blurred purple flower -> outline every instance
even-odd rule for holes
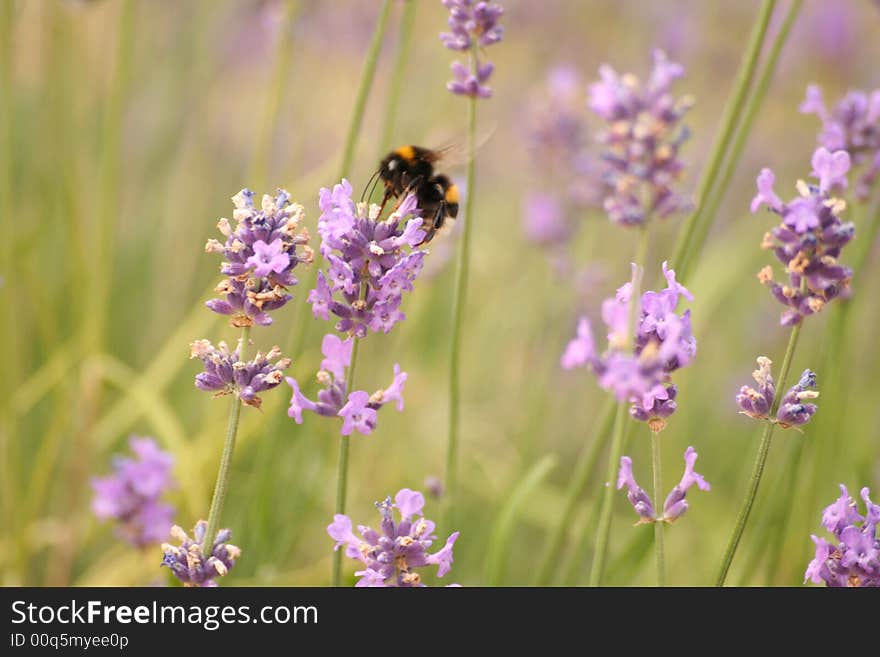
[[[810,85],[807,89],[805,101],[800,105],[800,112],[808,114],[816,114],[822,122],[823,126],[818,136],[818,143],[829,151],[846,151],[852,160],[853,167],[866,167],[856,184],[856,197],[863,202],[870,196],[872,186],[880,174],[880,88],[870,93],[859,91],[850,91],[829,111],[826,106],[821,89],[818,85]]]
[[[753,213],[763,204],[782,218],[781,224],[765,235],[761,248],[772,250],[785,269],[789,279],[787,285],[774,282],[772,268],[768,266],[759,271],[758,280],[770,288],[774,297],[787,308],[781,319],[782,324],[787,326],[799,324],[805,317],[821,311],[828,302],[848,292],[853,270],[838,263],[839,252],[854,237],[854,224],[841,222],[840,215],[846,207],[845,201],[830,197],[829,189],[845,186],[845,174],[849,169],[850,157],[845,151],[831,152],[821,146],[812,156],[813,176],[819,178],[820,186],[810,186],[800,180],[797,186],[800,196],[784,204],[772,188],[776,178],[770,169],[763,169],[757,179],[758,192],[750,205]]]
[[[201,339],[190,344],[190,358],[198,358],[204,363],[204,371],[195,377],[195,386],[202,390],[215,392],[215,396],[234,394],[238,396],[244,404],[260,408],[262,401],[258,393],[262,393],[279,385],[283,378],[283,372],[291,363],[290,358],[279,358],[281,354],[279,347],[274,347],[267,353],[258,352],[250,361],[244,362],[239,360],[241,347],[240,342],[234,351],[230,351],[227,344],[222,341],[215,347],[209,340]]]
[[[641,295],[634,313],[635,321],[634,331],[629,328],[630,304],[633,281],[619,288],[614,298],[606,299],[602,305],[602,318],[608,329],[608,348],[602,355],[597,352],[589,321],[584,317],[580,318],[576,337],[568,344],[560,361],[564,370],[588,364],[596,375],[601,387],[613,391],[618,400],[632,402],[630,413],[635,420],[649,422],[653,430],[660,431],[665,425],[664,420],[676,410],[677,389],[670,381],[671,373],[689,364],[696,354],[696,340],[692,334],[689,309],[679,316],[676,312],[680,297],[693,301],[691,293],[675,279],[675,272],[664,262],[662,267],[668,286],[659,292],[648,291]],[[633,264],[633,280],[638,274],[637,267]]]
[[[742,412],[747,415],[756,419],[767,419],[771,410],[775,396],[775,385],[771,371],[772,361],[763,355],[757,358],[758,368],[751,375],[758,385],[757,389],[750,386],[742,386],[736,397],[736,401]]]
[[[363,525],[358,526],[359,537],[354,534],[352,521],[348,516],[336,514],[332,523],[327,528],[328,535],[336,542],[335,549],[344,547],[346,556],[362,562],[366,568],[355,573],[361,578],[355,586],[362,587],[413,587],[424,586],[420,575],[415,569],[430,565],[438,565],[437,576],[442,577],[448,573],[453,562],[453,546],[459,535],[458,531],[450,535],[441,549],[433,554],[428,552],[436,538],[434,534],[435,523],[425,518],[422,512],[425,500],[422,493],[404,488],[397,493],[393,503],[390,497],[376,505],[382,517],[379,531]],[[398,510],[400,521],[395,523],[393,516],[394,507]]]
[[[210,555],[206,558],[203,549],[208,522],[201,519],[195,526],[191,539],[180,526],[172,526],[170,534],[181,545],[177,546],[165,542],[162,546],[164,557],[161,565],[169,567],[174,575],[187,587],[217,587],[216,578],[227,574],[241,554],[241,550],[236,546],[227,543],[231,536],[230,529],[220,529],[213,543]]]
[[[334,325],[338,331],[362,338],[370,331],[387,333],[406,316],[399,310],[403,293],[413,289],[413,283],[421,271],[426,251],[418,249],[425,235],[414,195],[410,194],[386,220],[378,221],[379,206],[353,203],[351,183],[344,180],[331,189],[321,188],[319,199],[321,214],[318,221],[318,231],[321,237],[320,253],[329,263],[328,270],[318,272],[316,288],[310,292],[307,299],[316,318],[328,320],[331,313],[341,319]]]
[[[653,52],[653,68],[647,81],[643,84],[632,74],[620,75],[606,63],[599,68],[600,80],[589,87],[589,108],[607,123],[607,127],[597,137],[604,146],[602,175],[607,191],[603,205],[611,220],[624,226],[641,225],[651,216],[663,218],[691,207],[691,200],[672,189],[685,167],[678,155],[681,146],[689,136],[688,130],[678,124],[694,102],[688,96],[675,100],[670,91],[671,83],[684,75],[684,67],[667,59],[665,53],[658,49]]]
[[[303,422],[302,414],[305,410],[327,417],[340,417],[343,421],[340,433],[346,437],[355,431],[368,436],[376,428],[377,410],[387,403],[395,402],[398,411],[402,411],[404,406],[402,394],[407,374],[401,371],[398,364],[394,364],[394,376],[389,388],[379,390],[371,395],[364,391],[354,391],[347,395],[346,382],[346,370],[350,367],[354,338],[342,340],[333,334],[323,336],[322,351],[325,357],[321,364],[322,369],[317,373],[317,380],[324,388],[318,392],[317,401],[312,401],[303,394],[296,379],[287,376],[286,381],[293,391],[288,414],[298,425]]]
[[[686,496],[689,489],[695,484],[700,490],[706,491],[710,490],[710,486],[703,476],[693,470],[698,456],[693,447],[688,447],[684,455],[685,465],[685,470],[681,480],[672,490],[667,497],[664,504],[664,512],[661,518],[656,517],[654,507],[649,495],[637,484],[632,472],[632,460],[627,456],[621,457],[617,485],[618,490],[626,486],[628,490],[627,496],[628,500],[640,517],[638,524],[657,522],[673,522],[687,511],[688,507]]]
[[[272,324],[272,319],[268,312],[284,306],[292,297],[286,290],[299,282],[292,272],[296,264],[312,262],[314,252],[306,245],[310,237],[305,229],[297,230],[303,215],[303,207],[298,204],[290,204],[290,195],[280,188],[275,197],[264,194],[260,210],[253,206],[253,192],[245,188],[232,198],[234,205],[233,220],[237,222],[234,231],[229,220],[224,218],[219,221],[218,228],[225,237],[225,244],[211,238],[206,245],[206,252],[222,253],[225,259],[220,270],[226,277],[214,290],[223,296],[205,303],[212,311],[232,317],[231,324],[237,327]]]
[[[154,439],[132,436],[128,443],[135,458],[116,456],[113,461],[114,474],[107,477],[91,479],[91,485],[95,494],[91,504],[93,513],[101,520],[111,518],[117,521],[117,534],[124,540],[137,547],[160,542],[166,537],[173,522],[174,508],[159,501],[162,494],[175,485],[172,475],[173,457],[159,448]]]
[[[815,556],[806,569],[805,579],[818,584],[824,583],[830,587],[880,587],[880,539],[877,535],[876,529],[880,519],[880,506],[871,501],[869,488],[862,488],[861,497],[866,507],[865,517],[858,513],[856,501],[851,498],[846,487],[840,484],[841,496],[823,511],[822,525],[835,537],[835,541],[831,543],[814,535],[811,537],[816,546]]]
[[[489,62],[480,63],[479,55],[484,49],[500,41],[503,35],[503,29],[498,23],[503,13],[503,7],[498,3],[470,0],[442,0],[444,6],[450,10],[448,22],[451,31],[440,34],[440,39],[446,47],[454,51],[470,53],[470,68],[457,61],[452,64],[452,68],[454,79],[446,85],[453,94],[484,98],[492,97],[492,89],[486,85],[495,67]]]

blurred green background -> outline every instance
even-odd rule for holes
[[[378,0],[274,2],[206,0],[94,1],[2,0],[0,11],[0,308],[0,386],[0,583],[7,585],[135,585],[169,581],[158,547],[138,554],[91,515],[89,478],[105,474],[131,434],[152,435],[175,456],[177,522],[187,528],[207,513],[224,433],[228,404],[192,387],[198,363],[187,359],[189,342],[198,338],[234,341],[239,333],[202,305],[219,277],[216,258],[202,251],[219,217],[231,215],[230,197],[245,185],[260,193],[284,186],[304,206],[313,236],[318,188],[335,183],[363,61],[381,4]],[[557,361],[581,311],[592,313],[628,276],[634,236],[596,213],[584,215],[568,255],[593,273],[587,286],[556,276],[544,252],[522,234],[521,200],[540,178],[525,148],[526,107],[552,65],[571,64],[590,82],[601,62],[644,76],[655,45],[688,68],[675,91],[695,96],[683,189],[694,190],[759,2],[505,0],[505,40],[492,48],[494,98],[479,104],[479,122],[493,133],[477,158],[473,254],[464,339],[461,492],[455,527],[437,527],[440,535],[461,530],[450,580],[466,585],[532,585],[548,533],[557,521],[573,462],[594,436],[605,395],[586,371],[561,372]],[[762,353],[780,362],[788,333],[777,324],[781,309],[754,277],[769,256],[757,247],[772,218],[747,212],[759,168],[773,167],[781,196],[791,197],[796,178],[806,177],[819,123],[796,112],[808,82],[820,83],[830,101],[849,88],[878,87],[880,10],[868,0],[806,1],[706,246],[685,283],[697,297],[692,306],[699,351],[695,364],[677,374],[680,408],[663,434],[664,482],[678,481],[685,447],[695,445],[712,492],[692,494],[690,512],[667,533],[668,583],[710,585],[732,527],[757,447],[759,426],[737,413],[733,398]],[[777,432],[760,498],[728,582],[732,584],[800,584],[824,506],[837,497],[837,484],[879,487],[877,253],[874,247],[851,298],[807,322],[793,368],[819,371],[820,411],[805,433]],[[224,519],[244,554],[222,585],[324,585],[329,584],[337,425],[311,414],[297,427],[285,414],[290,391],[284,386],[267,394],[262,412],[245,407]],[[348,510],[355,522],[375,523],[374,501],[443,474],[453,239],[433,243],[428,268],[404,303],[407,319],[389,335],[372,335],[361,345],[357,382],[369,391],[389,382],[393,361],[409,373],[404,413],[383,411],[377,433],[353,437]],[[444,91],[453,54],[436,37],[447,25],[440,1],[415,0],[415,28],[403,64],[392,132],[383,143],[403,2],[394,2],[351,173],[354,188],[361,189],[384,151],[400,142],[433,145],[464,134],[467,102]],[[290,374],[309,382],[320,364],[320,337],[331,325],[312,319],[302,286],[269,328],[251,332],[257,346],[291,348],[302,326],[307,332]],[[640,525],[622,493],[616,498],[608,584],[652,584],[651,529]],[[592,543],[589,510],[602,489],[604,455],[569,532],[554,583],[586,584]],[[682,217],[653,227],[647,278],[656,282]],[[644,486],[651,481],[648,431],[641,425],[631,432],[626,449]],[[827,364],[829,320],[850,303],[841,359]],[[429,498],[425,513],[439,520],[441,503]],[[858,226],[868,221],[865,208],[849,209]],[[787,486],[794,492],[787,508],[776,503]]]

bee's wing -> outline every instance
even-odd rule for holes
[[[439,147],[431,149],[435,156],[431,163],[450,167],[465,166],[468,162],[468,146],[467,139],[460,138],[441,143]],[[486,143],[491,139],[495,132],[497,126],[493,125],[491,127],[481,130],[475,141],[474,149],[475,157]]]

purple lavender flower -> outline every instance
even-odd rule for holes
[[[173,457],[159,448],[154,439],[132,436],[129,441],[130,448],[136,459],[118,456],[113,461],[114,474],[107,477],[91,479],[91,485],[95,493],[92,503],[92,512],[101,520],[112,518],[118,522],[117,533],[122,539],[137,547],[160,542],[165,538],[173,522],[174,508],[159,501],[164,492],[175,485],[172,475]]]
[[[207,525],[206,520],[201,520],[195,525],[192,540],[180,526],[172,526],[170,534],[181,545],[177,546],[165,543],[161,546],[165,556],[161,565],[169,567],[174,575],[187,587],[217,587],[216,578],[227,574],[241,554],[241,549],[228,543],[232,532],[228,529],[222,529],[218,532],[209,556],[205,558],[203,547]]]
[[[285,305],[291,297],[286,288],[298,284],[292,270],[298,263],[311,263],[314,254],[307,244],[309,236],[305,229],[297,230],[303,215],[303,207],[298,204],[290,204],[290,195],[280,188],[275,197],[264,194],[260,210],[253,205],[253,192],[244,189],[232,198],[235,208],[232,219],[237,222],[234,231],[228,218],[219,220],[218,228],[225,237],[225,244],[211,238],[206,245],[206,252],[222,253],[225,259],[220,270],[226,277],[214,290],[223,296],[208,301],[206,305],[214,312],[231,316],[231,325],[238,327],[272,324],[269,312]]]
[[[810,420],[817,410],[817,406],[807,400],[818,398],[819,392],[814,389],[816,385],[816,374],[807,368],[802,374],[797,384],[790,388],[781,400],[777,415],[777,421],[782,428],[805,425]]]
[[[742,386],[736,397],[736,401],[743,413],[756,419],[767,419],[771,410],[775,396],[775,385],[771,371],[772,361],[763,355],[757,358],[758,368],[751,375],[758,385],[757,389],[750,386]]]
[[[451,13],[448,20],[450,32],[440,33],[440,39],[447,48],[459,52],[470,52],[471,69],[457,61],[452,64],[454,79],[447,84],[447,88],[453,93],[472,97],[487,98],[492,96],[492,90],[486,84],[495,67],[489,62],[481,62],[479,56],[482,50],[500,41],[503,35],[503,29],[498,23],[503,13],[503,7],[496,3],[471,0],[441,0]]]
[[[880,520],[880,506],[871,501],[869,488],[862,488],[861,497],[866,507],[865,517],[858,513],[857,504],[850,496],[845,486],[840,484],[841,496],[824,510],[822,524],[836,538],[833,543],[813,535],[811,537],[816,546],[815,556],[806,569],[805,579],[818,584],[824,583],[830,587],[880,587],[880,538],[875,531]]]
[[[772,362],[769,358],[762,356],[757,358],[758,368],[751,374],[758,385],[757,389],[750,386],[742,386],[736,397],[736,401],[742,413],[755,419],[772,421],[784,429],[806,424],[816,412],[818,406],[807,401],[818,397],[820,393],[816,389],[816,374],[808,369],[803,372],[798,382],[787,391],[780,401],[775,418],[771,420],[770,415],[775,397],[775,385],[771,370]]]
[[[438,565],[437,576],[442,577],[448,573],[453,562],[453,546],[459,535],[458,531],[450,535],[441,549],[433,554],[428,552],[436,538],[434,534],[435,523],[425,518],[422,512],[425,501],[422,493],[404,488],[397,493],[393,503],[390,497],[376,505],[382,517],[379,531],[363,525],[358,526],[359,537],[354,534],[352,521],[348,516],[336,514],[332,523],[327,528],[327,532],[336,543],[335,550],[344,547],[346,556],[364,563],[364,569],[354,573],[361,578],[355,586],[362,587],[412,587],[425,586],[421,580],[421,576],[415,569],[430,565]],[[401,521],[394,522],[392,511],[396,507]]]
[[[802,113],[817,115],[824,125],[818,136],[818,143],[830,151],[847,151],[855,167],[866,167],[856,184],[856,197],[863,202],[870,196],[871,188],[880,174],[880,88],[869,93],[861,91],[850,91],[834,105],[830,112],[827,108],[819,85],[811,85],[807,87],[806,98],[799,108]]]
[[[642,294],[634,315],[636,321],[634,331],[629,327],[630,299],[634,283],[627,283],[618,289],[615,297],[603,301],[602,318],[608,328],[608,348],[602,355],[597,352],[589,321],[584,317],[579,319],[577,335],[567,346],[560,364],[565,370],[588,364],[598,378],[601,387],[613,391],[618,400],[632,402],[630,414],[636,420],[649,422],[653,431],[662,430],[666,420],[676,409],[677,388],[670,381],[671,373],[689,364],[696,354],[696,341],[691,332],[690,310],[678,315],[675,311],[681,297],[693,300],[691,293],[675,279],[675,272],[664,262],[662,268],[668,286],[659,292],[649,291]],[[633,282],[638,274],[637,267],[633,264]]]
[[[287,376],[286,381],[293,391],[288,414],[298,424],[303,423],[302,414],[305,410],[324,416],[342,418],[341,435],[348,436],[356,431],[367,436],[376,428],[378,408],[394,401],[398,411],[402,411],[404,406],[402,394],[407,375],[395,363],[393,380],[388,388],[378,390],[371,395],[364,391],[354,391],[347,395],[346,372],[350,365],[354,339],[350,338],[343,340],[332,334],[324,335],[321,348],[325,357],[321,364],[322,369],[317,373],[317,380],[324,388],[318,392],[317,401],[312,401],[303,394],[296,379]]]
[[[283,378],[283,372],[291,363],[290,358],[278,358],[281,354],[279,347],[274,347],[266,353],[258,352],[251,361],[243,362],[239,360],[241,347],[240,343],[234,351],[230,351],[227,344],[222,341],[215,347],[210,341],[204,339],[194,341],[190,346],[190,358],[198,358],[204,363],[204,371],[195,377],[196,388],[207,391],[214,391],[216,397],[235,393],[245,405],[260,408],[262,401],[258,393],[262,393],[279,385]]]
[[[599,67],[600,80],[590,86],[588,107],[607,123],[607,127],[597,137],[605,147],[602,157],[604,164],[602,175],[608,190],[603,206],[613,222],[626,226],[642,225],[651,216],[663,218],[692,207],[691,200],[674,190],[673,186],[685,168],[678,156],[680,148],[689,136],[688,130],[678,124],[694,102],[690,97],[675,99],[670,91],[671,83],[684,75],[684,67],[667,59],[665,53],[658,49],[653,52],[653,67],[647,82],[642,83],[632,74],[620,75],[607,64]]]
[[[763,204],[782,218],[781,224],[763,236],[762,248],[772,250],[784,267],[788,277],[788,283],[774,282],[772,267],[764,267],[758,274],[759,281],[769,287],[773,295],[786,309],[781,318],[781,324],[788,326],[799,324],[805,317],[821,311],[831,300],[848,293],[853,270],[837,262],[841,251],[854,235],[854,224],[841,222],[840,215],[846,207],[845,201],[829,196],[830,188],[845,186],[845,175],[849,168],[849,155],[843,151],[832,152],[820,147],[812,157],[813,176],[819,178],[820,186],[809,186],[802,181],[797,182],[800,196],[784,204],[773,189],[775,177],[771,169],[763,169],[757,179],[758,192],[750,207],[753,213]]]
[[[414,282],[421,270],[426,251],[416,248],[425,237],[414,194],[410,194],[386,220],[378,221],[379,206],[354,203],[351,198],[353,190],[349,182],[345,179],[331,190],[324,188],[320,190],[319,204],[322,213],[318,221],[318,231],[322,239],[320,251],[329,264],[328,270],[318,272],[316,288],[308,294],[314,317],[328,320],[331,313],[341,319],[335,325],[338,331],[363,338],[369,331],[387,333],[406,316],[399,310],[404,292],[412,290]]]
[[[687,511],[688,507],[686,496],[689,489],[695,484],[701,490],[706,491],[710,490],[710,486],[703,476],[695,472],[694,467],[698,456],[693,447],[688,447],[684,455],[685,465],[685,470],[681,480],[672,490],[665,500],[663,517],[657,518],[651,498],[637,483],[632,472],[632,460],[627,456],[621,457],[617,485],[618,490],[626,486],[628,490],[627,499],[641,518],[636,524],[641,524],[657,522],[673,522]]]

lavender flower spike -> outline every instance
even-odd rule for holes
[[[379,206],[353,203],[352,197],[353,189],[346,179],[331,189],[320,189],[319,204],[322,213],[318,221],[318,231],[321,237],[320,253],[330,265],[326,270],[318,272],[316,288],[310,292],[307,299],[316,318],[328,320],[331,313],[340,319],[335,326],[338,331],[363,338],[368,331],[388,333],[398,321],[405,319],[405,315],[399,310],[404,292],[412,291],[414,282],[421,270],[426,252],[417,248],[425,237],[415,195],[410,194],[388,218],[378,221]]]
[[[221,296],[205,303],[214,312],[231,316],[231,325],[239,327],[271,324],[272,319],[269,312],[285,305],[292,298],[286,288],[298,284],[292,270],[300,263],[312,263],[314,253],[307,245],[309,235],[307,230],[298,228],[304,213],[302,205],[290,203],[290,195],[284,190],[279,189],[274,197],[264,194],[260,210],[253,205],[253,192],[244,188],[232,198],[234,205],[233,220],[237,222],[234,230],[228,218],[219,220],[218,228],[225,238],[225,243],[212,238],[206,245],[206,252],[222,253],[225,259],[220,270],[226,277],[215,289]]]
[[[342,340],[331,333],[322,338],[322,351],[325,357],[317,374],[317,381],[324,387],[318,393],[316,402],[302,394],[299,383],[293,377],[286,377],[286,381],[293,391],[288,414],[298,424],[303,423],[303,410],[327,417],[342,417],[341,435],[348,436],[356,431],[367,436],[375,430],[378,416],[377,411],[385,404],[394,402],[399,412],[403,410],[403,390],[407,377],[406,372],[401,371],[399,364],[394,365],[394,376],[388,388],[378,390],[371,395],[364,391],[352,391],[349,395],[346,385],[346,374],[351,362],[354,338]]]
[[[604,202],[605,209],[612,221],[624,226],[643,225],[649,216],[666,217],[692,207],[692,201],[674,189],[675,182],[681,177],[684,166],[679,157],[679,150],[689,136],[689,130],[678,125],[694,101],[689,97],[673,98],[670,84],[685,74],[682,66],[669,60],[663,51],[655,50],[653,54],[653,69],[647,81],[642,83],[632,74],[620,75],[607,64],[599,67],[600,80],[590,86],[589,108],[608,124],[597,138],[605,147],[602,157],[605,164],[602,175],[608,190]]]
[[[605,299],[602,305],[602,317],[607,327],[608,347],[603,354],[597,350],[588,318],[580,318],[576,336],[567,346],[561,358],[561,366],[566,369],[588,365],[597,377],[600,386],[613,392],[619,401],[631,402],[630,414],[635,420],[647,422],[654,432],[662,431],[666,420],[677,408],[677,388],[671,381],[672,373],[690,363],[696,355],[696,341],[691,332],[690,310],[678,315],[676,309],[681,298],[692,300],[694,295],[676,280],[674,271],[664,261],[662,269],[668,286],[661,291],[646,291],[636,303],[635,326],[629,329],[629,310],[632,282],[621,285],[614,298]],[[633,276],[638,275],[634,266]]]
[[[859,493],[867,510],[864,516],[858,513],[857,504],[849,494],[846,487],[840,484],[841,496],[823,512],[822,525],[835,537],[832,543],[816,536],[811,537],[816,547],[814,559],[810,562],[805,572],[805,579],[817,584],[824,584],[829,587],[880,587],[880,539],[877,535],[877,526],[880,521],[880,506],[871,502],[869,489],[865,487]]]
[[[498,23],[503,13],[503,7],[497,3],[471,0],[442,0],[444,6],[448,8],[450,13],[448,23],[451,31],[440,34],[440,39],[447,48],[459,52],[471,52],[473,61],[472,69],[457,61],[452,64],[454,79],[447,84],[447,88],[454,94],[483,98],[491,97],[493,91],[486,85],[495,67],[489,62],[480,62],[479,55],[484,49],[502,40],[503,29]]]
[[[800,196],[786,203],[782,202],[773,190],[774,177],[770,169],[763,169],[757,180],[758,192],[750,207],[754,213],[762,204],[781,217],[781,223],[764,236],[762,248],[771,250],[784,267],[788,281],[781,283],[775,282],[772,267],[766,266],[758,274],[759,281],[770,288],[772,294],[786,309],[781,318],[781,324],[788,326],[799,324],[803,318],[821,311],[830,301],[847,294],[853,271],[838,261],[842,248],[854,237],[854,224],[842,222],[840,216],[846,207],[845,201],[830,196],[829,189],[844,186],[850,163],[850,156],[844,151],[831,152],[819,147],[812,157],[813,176],[819,178],[819,186],[810,186],[801,180],[797,186]]]
[[[251,361],[243,362],[239,360],[241,347],[240,343],[234,351],[230,351],[228,345],[222,341],[215,347],[209,340],[195,340],[190,346],[191,353],[190,358],[199,358],[204,364],[204,371],[195,377],[195,386],[202,390],[215,392],[215,396],[236,394],[245,405],[261,408],[262,400],[259,394],[279,385],[283,378],[283,372],[291,363],[290,358],[278,358],[282,355],[278,346],[265,353],[258,352]]]
[[[152,438],[140,438],[132,435],[128,443],[136,458],[114,457],[114,475],[92,479],[91,484],[95,494],[92,503],[92,512],[100,519],[114,518],[118,523],[116,532],[124,540],[137,547],[142,547],[154,543],[159,543],[166,537],[173,522],[174,508],[159,501],[163,493],[175,485],[171,472],[173,460],[170,454],[163,452]]]
[[[174,575],[187,587],[217,587],[216,578],[223,576],[233,567],[242,552],[239,548],[228,543],[232,532],[228,529],[223,529],[218,532],[210,553],[206,558],[202,549],[208,522],[201,520],[196,524],[191,539],[180,526],[171,527],[171,537],[181,544],[177,546],[165,543],[161,546],[165,556],[161,565],[169,567]]]
[[[422,511],[425,501],[422,493],[404,488],[397,493],[393,502],[390,497],[375,504],[382,517],[379,531],[366,526],[358,526],[359,537],[354,534],[352,521],[348,516],[336,514],[332,523],[327,528],[328,535],[336,542],[334,550],[344,547],[346,556],[361,562],[365,568],[354,573],[362,579],[355,586],[362,587],[419,587],[424,585],[416,569],[436,564],[438,577],[443,577],[448,573],[453,562],[453,547],[459,536],[459,531],[450,535],[441,549],[433,553],[428,552],[436,538],[434,534],[435,523],[425,518]],[[392,509],[397,509],[400,520],[395,522]]]
[[[880,174],[880,88],[870,93],[859,91],[851,91],[838,101],[830,111],[826,107],[820,87],[811,84],[807,89],[806,98],[799,108],[802,113],[816,114],[822,122],[822,129],[818,136],[818,143],[830,151],[845,151],[852,160],[854,167],[865,167],[856,184],[856,197],[863,202],[869,198],[872,187]]]
[[[818,406],[808,401],[819,397],[819,392],[814,389],[816,385],[816,374],[808,369],[803,372],[797,384],[790,388],[780,401],[775,418],[769,418],[775,397],[775,385],[771,371],[772,361],[764,356],[757,358],[759,368],[753,372],[753,377],[758,385],[758,389],[748,386],[742,386],[736,397],[736,401],[742,413],[758,420],[766,420],[777,423],[783,429],[799,426],[806,424],[816,412]]]
[[[693,447],[688,447],[684,455],[685,465],[685,470],[681,480],[671,491],[664,502],[663,517],[657,518],[653,504],[649,496],[637,483],[632,472],[632,460],[626,456],[621,457],[617,485],[618,490],[626,486],[628,490],[627,499],[641,518],[636,524],[659,522],[671,523],[685,513],[689,507],[686,498],[688,490],[695,484],[700,490],[709,491],[710,486],[703,476],[694,471],[697,454]]]

